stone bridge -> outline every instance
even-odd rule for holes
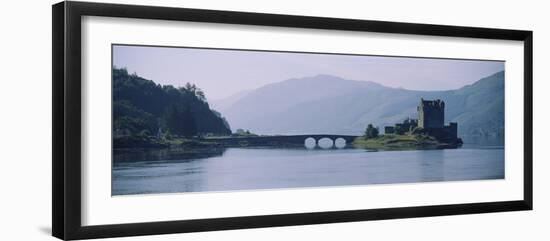
[[[203,138],[203,141],[220,143],[225,146],[233,146],[237,147],[256,146],[304,146],[308,148],[321,148],[325,149],[332,148],[343,148],[352,143],[358,136],[348,135],[317,134],[306,135],[289,135],[267,136],[254,136],[232,137]]]

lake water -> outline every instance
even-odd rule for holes
[[[116,152],[114,158],[112,191],[113,195],[160,193],[218,191],[333,186],[425,182],[468,180],[504,179],[504,149],[500,146],[479,146],[466,144],[463,148],[440,150],[387,151],[372,152],[360,149],[332,149],[328,150],[245,148],[230,148],[217,150],[207,154],[202,153],[188,154],[166,150],[160,151],[150,151]]]

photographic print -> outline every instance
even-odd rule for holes
[[[302,188],[362,185],[504,179],[504,104],[505,62],[497,60],[453,59],[407,56],[388,56],[178,47],[113,44],[112,50],[112,196],[122,195]]]

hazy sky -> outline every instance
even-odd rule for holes
[[[504,62],[498,61],[483,61],[417,58],[315,54],[286,53],[254,51],[220,50],[115,45],[113,49],[113,64],[118,67],[126,67],[130,73],[136,72],[140,76],[164,85],[169,84],[176,86],[181,86],[188,82],[194,83],[205,92],[206,96],[209,100],[218,100],[246,90],[254,89],[264,85],[289,79],[325,74],[341,77],[346,79],[370,81],[376,82],[389,87],[400,87],[413,90],[443,90],[456,89],[499,71],[504,70]]]

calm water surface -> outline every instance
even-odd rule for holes
[[[161,152],[156,151],[115,152],[113,170],[112,195],[159,193],[216,191],[331,186],[424,182],[466,180],[504,179],[504,149],[500,146],[479,146],[466,144],[463,148],[442,150],[384,151],[374,152],[358,149],[344,149],[322,150],[292,149],[231,148],[213,151],[212,153],[186,154],[165,150]]]

